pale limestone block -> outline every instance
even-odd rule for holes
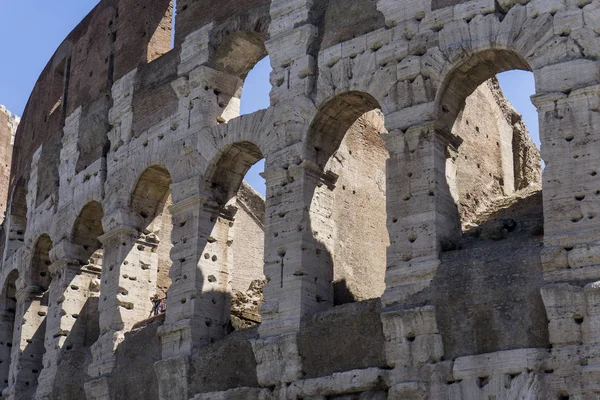
[[[425,18],[423,18],[420,24],[419,29],[420,32],[428,30],[432,30],[438,32],[445,27],[445,24],[449,22],[454,20],[454,7],[445,7],[431,12],[427,12]]]
[[[500,29],[501,22],[495,14],[483,15],[480,14],[471,20],[469,24],[470,37],[471,45],[471,49],[475,54],[482,51],[492,48],[496,46],[496,37],[497,33]]]
[[[368,368],[366,369],[335,373],[331,376],[304,380],[298,380],[286,388],[281,388],[284,394],[283,398],[288,399],[295,399],[301,397],[315,398],[319,396],[331,396],[358,393],[373,390],[379,390],[387,388],[388,374],[387,370],[376,368]]]
[[[403,109],[386,116],[386,128],[389,130],[400,129],[404,130],[412,126],[422,124],[426,122],[434,120],[436,111],[436,102],[430,102]]]
[[[394,385],[390,388],[388,392],[388,399],[393,400],[423,400],[427,399],[427,389],[425,384],[421,382],[405,382]]]
[[[327,67],[330,68],[342,59],[342,43],[335,45],[321,51],[318,58],[319,69],[321,70]]]
[[[195,396],[190,400],[270,400],[274,398],[270,390],[257,388],[236,388],[221,392],[202,393]]]
[[[568,260],[570,268],[581,268],[594,265],[600,265],[600,245],[596,244],[589,244],[577,246],[568,252]]]
[[[377,0],[377,9],[386,17],[386,25],[389,27],[395,26],[400,23],[407,20],[416,19],[422,20],[426,13],[431,13],[431,0],[426,0],[415,2],[400,2],[392,0]]]
[[[543,267],[545,272],[551,272],[557,270],[566,268],[569,266],[568,259],[568,254],[564,247],[554,246],[544,246],[540,254]]]
[[[302,361],[298,351],[296,334],[287,334],[276,337],[252,340],[251,342],[257,363],[257,375],[259,383],[263,386],[273,386],[288,382],[292,382],[298,379],[302,376]]]
[[[500,9],[503,13],[507,13],[511,8],[518,4],[526,4],[531,0],[498,0],[498,5]]]
[[[598,84],[600,77],[600,64],[594,61],[580,59],[544,67],[535,73],[536,77],[536,89],[537,93],[552,92],[570,91],[590,85],[594,85]]]
[[[583,14],[585,26],[591,29],[593,29],[596,34],[600,34],[600,4],[596,0],[587,5],[583,9]]]
[[[439,361],[443,355],[443,346],[441,337],[438,333],[435,317],[435,309],[432,305],[416,309],[384,312],[381,316],[386,343],[386,356],[390,366],[407,366]]]
[[[583,18],[583,11],[578,8],[571,8],[569,9],[564,9],[559,11],[555,14],[553,23],[554,29],[554,34],[561,36],[565,36],[570,34],[574,30],[578,29],[583,28],[584,23]]]
[[[537,18],[533,19],[528,18],[525,23],[527,24],[527,29],[521,29],[519,35],[515,38],[513,50],[522,57],[527,58],[535,54],[539,51],[543,51],[548,42],[554,37],[553,28],[553,18],[551,14],[543,14]]]
[[[533,370],[538,369],[543,359],[546,357],[547,349],[518,349],[487,354],[472,356],[460,357],[455,360],[453,371],[453,375],[456,380],[465,379],[472,377],[489,376],[499,374],[517,374],[528,369]]]
[[[276,0],[271,3],[270,13],[272,21],[269,30],[270,36],[275,36],[283,32],[289,31],[298,26],[308,21],[311,8],[313,4],[313,0],[293,0],[289,1],[283,0]]]
[[[471,52],[471,38],[469,28],[469,24],[463,20],[453,20],[445,25],[443,30],[439,34],[439,48],[446,56],[450,62],[454,62],[455,60],[463,58],[467,54]]]
[[[528,16],[530,18],[536,18],[542,14],[547,13],[554,14],[565,7],[565,0],[532,0],[527,4]]]
[[[496,43],[499,48],[511,48],[514,42],[520,34],[522,29],[525,25],[527,18],[527,10],[525,6],[517,5],[510,9],[502,21],[496,36]]]
[[[411,81],[415,79],[421,72],[421,63],[422,57],[416,56],[410,56],[405,58],[400,62],[398,63],[397,70],[397,79],[400,81]]]
[[[181,62],[178,67],[178,75],[184,75],[208,61],[210,53],[209,49],[210,41],[210,35],[214,28],[214,24],[210,23],[191,33],[186,37],[181,46]]]
[[[454,6],[454,19],[463,19],[470,20],[474,18],[478,15],[485,15],[492,14],[496,12],[496,0],[473,0],[471,1],[463,2]]]

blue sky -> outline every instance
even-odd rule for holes
[[[58,46],[69,33],[98,2],[98,0],[57,0],[53,1],[27,0],[12,1],[0,0],[0,16],[2,20],[0,27],[0,35],[3,39],[3,55],[0,65],[0,104],[4,104],[10,111],[18,115],[22,115],[29,95],[39,75]],[[535,91],[532,73],[520,71],[510,71],[499,76],[501,86],[507,98],[523,116],[535,142],[539,145],[538,124],[537,113],[529,98]],[[268,59],[263,59],[249,75],[246,81],[242,97],[242,114],[250,113],[259,109],[269,107],[269,77],[270,67]],[[258,174],[265,168],[262,160],[250,170],[246,178],[252,186],[264,195],[264,181]]]

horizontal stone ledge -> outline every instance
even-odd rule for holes
[[[263,400],[272,399],[272,391],[268,389],[242,387],[220,392],[203,393],[195,395],[191,400]]]
[[[278,398],[287,399],[293,399],[317,396],[330,396],[357,393],[374,390],[388,389],[390,387],[389,378],[389,371],[378,368],[367,368],[369,369],[358,370],[336,373],[330,376],[296,381],[287,387],[282,387]]]
[[[460,380],[472,377],[479,377],[496,375],[501,374],[515,374],[527,370],[538,370],[543,362],[549,355],[548,349],[542,348],[528,348],[526,349],[520,349],[504,351],[473,356],[460,357],[455,360],[453,370],[453,375],[455,380]]]
[[[579,268],[562,269],[544,273],[544,280],[547,282],[555,282],[578,281],[595,280],[600,279],[600,265],[592,265],[588,266]]]

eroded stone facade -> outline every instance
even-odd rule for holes
[[[600,2],[596,0],[365,0],[177,1],[174,49],[170,45],[173,4],[169,1],[102,0],[58,49],[37,81],[15,139],[0,279],[1,289],[0,369],[3,398],[12,399],[444,399],[591,399],[600,396],[598,315],[600,270],[598,151],[600,120]],[[545,170],[540,185],[540,159],[519,116],[501,95],[493,76],[514,68],[533,72]],[[268,55],[272,66],[270,108],[240,117],[239,106],[244,79],[256,62]],[[264,157],[265,203],[242,183],[246,170]],[[154,316],[152,299],[162,299],[167,311]]]

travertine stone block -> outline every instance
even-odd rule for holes
[[[290,383],[302,377],[302,361],[298,351],[296,334],[286,334],[280,336],[263,339],[256,339],[251,342],[257,363],[257,375],[259,384],[264,387],[275,386],[285,383]]]
[[[435,314],[435,308],[431,306],[426,306],[421,308],[396,311],[387,311],[381,315],[386,341],[386,353],[389,366],[405,367],[440,361],[443,355],[443,347],[441,335],[439,335]]]

